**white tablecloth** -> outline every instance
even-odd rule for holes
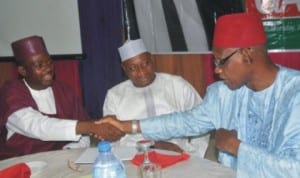
[[[5,160],[0,161],[0,170],[18,163],[22,162],[43,161],[47,163],[47,166],[40,172],[30,178],[86,178],[91,177],[91,164],[80,164],[81,172],[75,171],[69,168],[68,163],[69,160],[74,161],[77,159],[84,150],[85,149],[75,149],[71,150],[63,150],[46,152],[17,157]],[[186,161],[180,162],[172,166],[166,168],[162,170],[162,178],[235,178],[235,172],[231,169],[223,166],[215,162],[196,157],[192,157]],[[129,162],[130,161],[125,161],[127,176],[127,178],[139,178],[139,172],[137,167]]]

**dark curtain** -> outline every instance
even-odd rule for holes
[[[80,74],[83,93],[83,98],[85,107],[90,117],[95,118],[102,117],[102,110],[103,104],[107,90],[124,79],[120,64],[120,58],[117,49],[122,43],[122,19],[121,0],[111,0],[107,1],[99,0],[78,0],[82,40],[83,50],[86,55],[86,58],[80,62]]]

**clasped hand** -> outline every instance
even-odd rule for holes
[[[115,116],[107,116],[94,122],[98,129],[96,132],[91,133],[92,136],[97,139],[100,140],[116,141],[123,137],[125,134],[125,132],[120,129],[121,128],[116,125],[111,123],[111,120],[117,120]]]
[[[128,122],[124,121],[123,122],[119,120],[114,116],[107,116],[95,122],[96,124],[103,125],[110,125],[111,127],[111,129],[115,129],[119,132],[121,132],[128,133],[129,131],[127,127],[125,126],[130,127]],[[154,147],[158,149],[168,150],[177,152],[181,153],[185,151],[177,145],[173,143],[165,141],[155,141]],[[94,135],[95,138],[100,139],[104,136],[101,135]]]
[[[240,142],[240,141],[237,137],[237,132],[234,130],[228,130],[221,128],[217,130],[216,131],[215,139],[216,147],[217,149],[221,151],[227,152],[236,156],[237,156],[239,146]]]

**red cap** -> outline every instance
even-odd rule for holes
[[[263,25],[261,19],[258,14],[254,13],[236,13],[222,16],[218,18],[215,27],[213,43],[213,47],[230,48],[249,47],[249,46],[265,44],[266,42],[266,36]]]
[[[34,56],[36,55],[43,54],[49,55],[48,53],[42,37],[36,36],[30,36],[16,41],[12,43],[11,44],[12,49],[16,60],[20,61],[29,59]]]

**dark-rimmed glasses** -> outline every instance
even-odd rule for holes
[[[216,67],[223,67],[228,60],[236,53],[240,50],[240,48],[236,50],[226,57],[222,59],[218,60],[214,59],[215,68]]]

